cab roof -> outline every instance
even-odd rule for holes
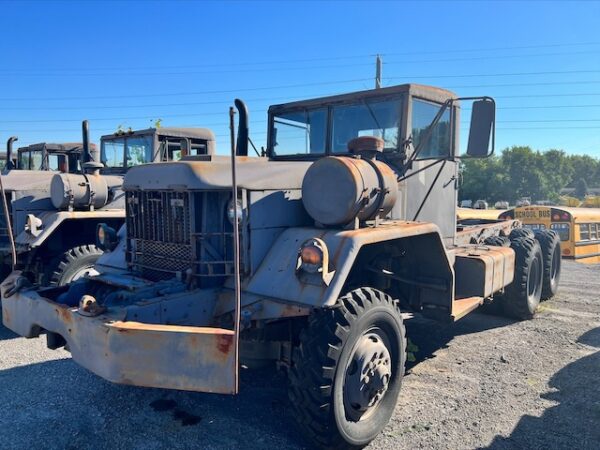
[[[161,127],[157,128],[151,127],[150,128],[138,130],[118,132],[111,134],[102,136],[102,139],[123,136],[135,136],[153,134],[160,136],[166,136],[188,138],[198,139],[215,142],[215,136],[211,129],[203,128],[192,128],[170,127]]]
[[[18,148],[18,151],[35,151],[44,149],[51,152],[76,153],[83,153],[83,143],[50,143],[42,142],[23,147]],[[90,144],[90,149],[95,149],[95,144]]]
[[[359,98],[379,97],[381,96],[406,93],[429,100],[442,103],[448,100],[457,98],[456,94],[448,90],[432,86],[409,83],[382,88],[358,91],[343,94],[298,101],[281,104],[273,105],[269,107],[269,113],[275,113],[281,109],[291,109],[305,107],[313,107],[323,105],[328,105],[338,103],[342,103]]]

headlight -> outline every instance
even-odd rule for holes
[[[298,252],[296,269],[296,273],[300,280],[305,283],[321,285],[323,283],[328,286],[333,278],[335,271],[330,269],[329,258],[329,251],[325,242],[319,238],[312,238],[303,243]]]
[[[299,256],[301,269],[307,272],[311,273],[315,273],[319,271],[323,264],[323,252],[321,248],[314,242],[310,242],[309,244],[302,247]]]
[[[97,227],[96,236],[96,244],[101,250],[106,251],[112,251],[116,247],[118,243],[118,239],[116,231],[111,227],[104,223],[100,223]]]
[[[228,203],[227,210],[227,217],[230,223],[233,225],[235,219],[235,215],[237,212],[237,219],[240,224],[242,220],[243,210],[241,201],[237,200],[236,199],[235,203],[233,199]]]

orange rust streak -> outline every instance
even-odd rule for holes
[[[107,324],[107,325],[116,329],[126,331],[130,330],[151,331],[176,332],[186,333],[205,334],[228,336],[233,336],[235,331],[221,328],[185,326],[174,325],[148,324],[137,322],[128,322],[118,321],[111,324]]]
[[[221,352],[225,354],[229,353],[234,340],[232,335],[219,335],[217,338],[217,349]]]
[[[56,307],[55,310],[60,317],[63,322],[68,323],[72,323],[73,320],[72,315],[68,307]]]
[[[7,309],[2,309],[2,314],[3,314],[2,318],[4,322],[4,323],[9,324],[11,323],[11,317]]]

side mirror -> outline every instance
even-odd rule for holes
[[[469,134],[468,144],[466,153],[468,157],[479,158],[484,158],[493,154],[495,142],[495,103],[493,99],[488,97],[484,97],[473,102]]]

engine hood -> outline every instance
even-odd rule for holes
[[[157,163],[133,167],[126,174],[123,186],[123,190],[198,190],[227,189],[231,188],[231,165],[229,157],[217,156],[198,160],[186,160],[175,162]],[[300,189],[305,172],[312,163],[303,161],[283,162],[270,161],[265,158],[245,157],[236,157],[237,181],[239,188],[253,190],[273,190]]]
[[[53,171],[23,170],[12,170],[1,173],[3,187],[5,191],[21,191],[44,190],[49,190],[52,177],[58,173]]]

